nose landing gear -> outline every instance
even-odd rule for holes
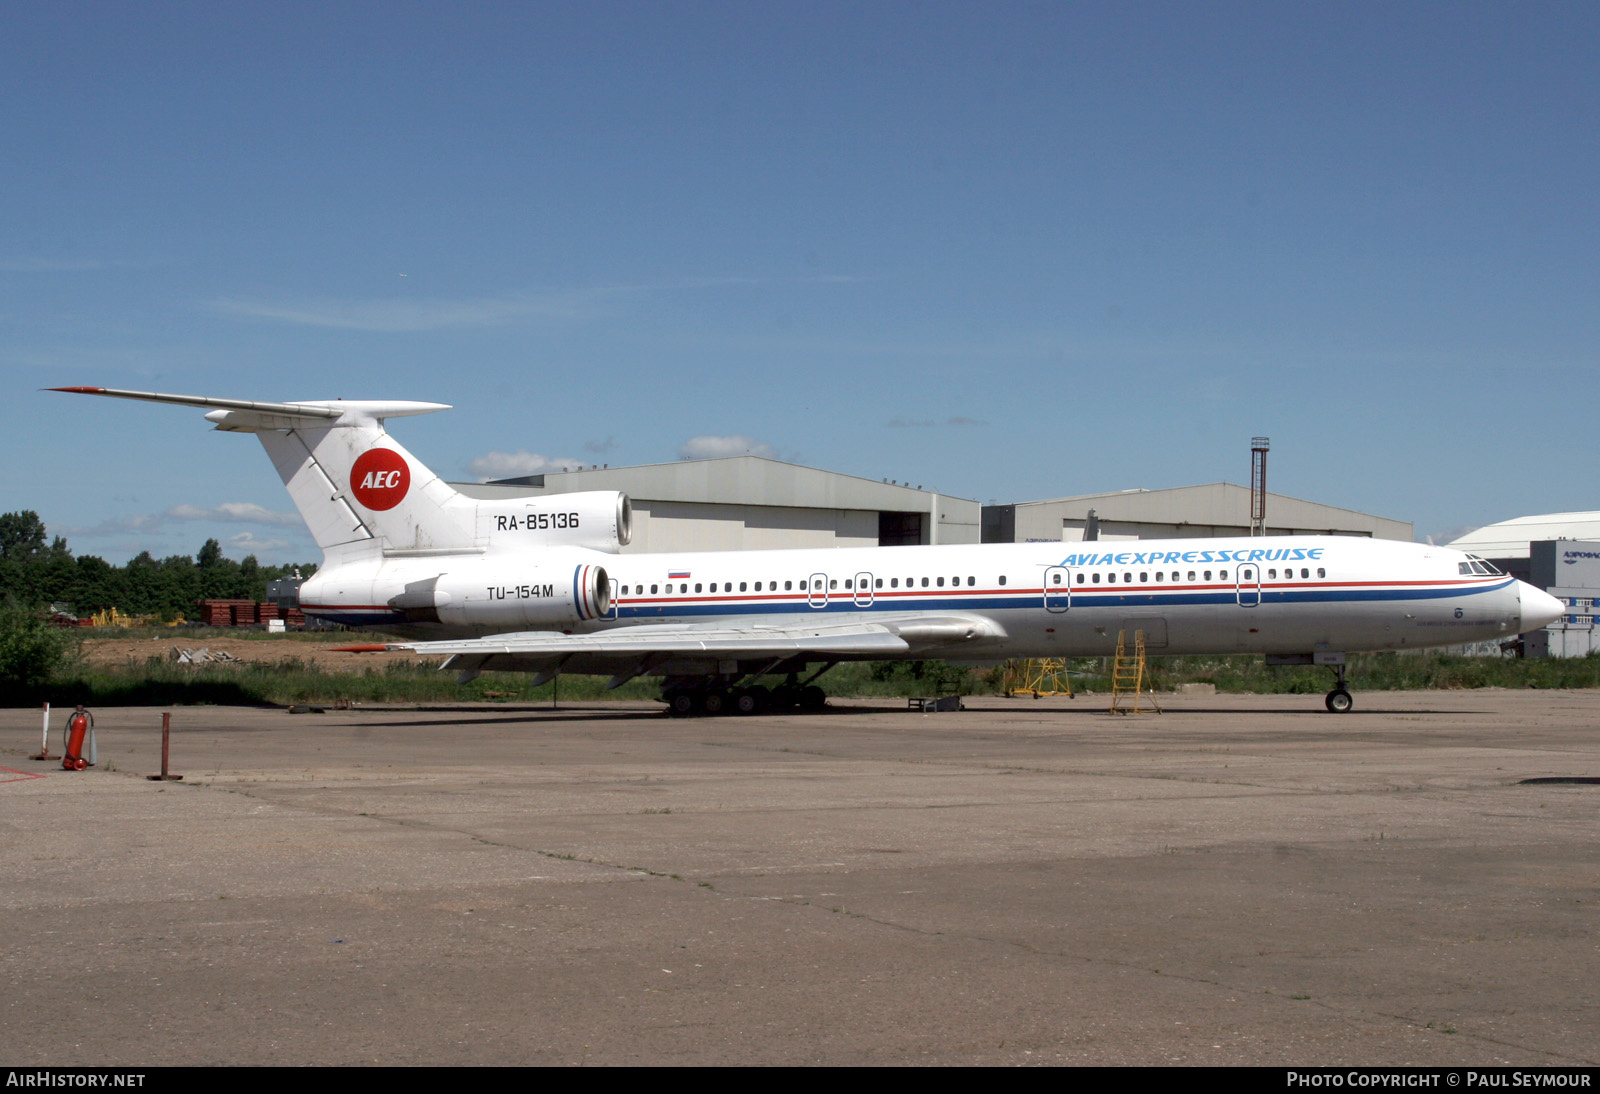
[[[1345,685],[1345,665],[1341,663],[1332,666],[1336,676],[1336,685],[1334,689],[1329,691],[1325,697],[1325,706],[1329,712],[1338,714],[1347,713],[1353,708],[1353,698]]]
[[[1265,660],[1268,666],[1311,665],[1321,665],[1332,669],[1336,678],[1335,687],[1325,695],[1325,706],[1329,712],[1339,714],[1348,713],[1353,707],[1353,698],[1346,686],[1345,674],[1346,666],[1346,654],[1342,652],[1319,651],[1312,653],[1267,654]]]

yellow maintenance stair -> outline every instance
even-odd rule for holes
[[[1005,666],[1003,685],[1004,694],[1009,697],[1019,693],[1031,693],[1033,697],[1064,695],[1070,698],[1075,697],[1070,680],[1066,660],[1059,658],[1039,658],[1033,659],[1008,661]]]
[[[1119,630],[1112,676],[1112,699],[1109,712],[1113,714],[1138,714],[1148,712],[1163,713],[1155,698],[1153,688],[1148,688],[1146,648],[1144,630],[1136,630],[1134,648],[1131,654],[1126,649],[1126,630]]]

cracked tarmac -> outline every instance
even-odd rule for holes
[[[654,704],[376,708],[298,715],[268,709],[175,708],[172,766],[186,781],[158,784],[160,709],[97,709],[101,767],[77,775],[23,758],[38,747],[39,711],[0,710],[0,920],[7,940],[0,1034],[8,1065],[321,1064],[1006,1064],[1593,1065],[1599,1056],[1600,786],[1521,779],[1600,776],[1600,692],[1486,692],[1361,694],[1355,714],[1328,716],[1315,696],[1198,696],[1167,699],[1167,714],[1113,720],[1096,700],[977,699],[966,712],[927,715],[851,701],[819,715],[671,720]]]

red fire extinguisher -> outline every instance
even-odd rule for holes
[[[86,741],[93,728],[93,716],[80,704],[70,717],[65,730],[64,753],[62,764],[64,770],[82,771],[89,765],[83,754]]]

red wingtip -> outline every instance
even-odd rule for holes
[[[339,647],[332,647],[332,652],[350,652],[355,653],[384,652],[389,649],[388,644],[362,644]]]
[[[45,390],[72,393],[82,393],[95,394],[102,393],[105,389],[100,387],[78,386],[70,387],[58,387],[43,389]]]

